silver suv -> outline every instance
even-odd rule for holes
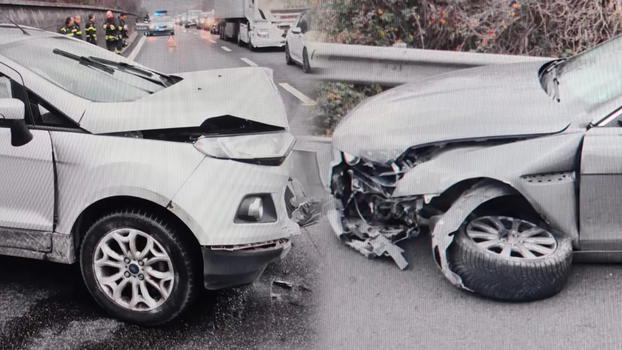
[[[254,68],[208,71],[171,75],[160,73],[84,42],[37,29],[0,25],[0,240],[0,254],[68,263],[79,262],[86,285],[97,302],[109,313],[121,319],[145,325],[158,325],[172,320],[188,306],[202,286],[211,290],[251,283],[264,271],[266,265],[283,257],[290,249],[290,237],[300,229],[290,218],[291,206],[287,200],[289,177],[288,158],[295,140],[289,132],[285,109],[269,70]],[[242,101],[235,96],[253,96]]]

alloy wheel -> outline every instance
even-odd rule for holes
[[[121,228],[108,232],[98,243],[93,255],[93,269],[99,286],[110,299],[120,306],[135,311],[151,311],[165,303],[172,291],[175,280],[175,273],[170,256],[159,242],[149,234],[139,230],[128,228]]]
[[[466,228],[466,232],[469,238],[475,242],[478,247],[488,252],[508,258],[536,259],[548,256],[554,253],[557,247],[557,241],[552,233],[528,221],[516,218],[501,216],[484,216],[471,221]]]

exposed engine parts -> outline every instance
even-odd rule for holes
[[[368,258],[383,256],[390,256],[401,269],[405,269],[408,264],[403,255],[403,251],[396,243],[418,235],[420,231],[419,222],[419,212],[422,208],[424,201],[422,197],[391,198],[397,183],[405,172],[417,164],[415,160],[405,158],[390,164],[377,164],[345,155],[342,162],[333,168],[331,184],[333,194],[342,206],[341,225],[343,232],[338,236],[349,246],[355,249]]]

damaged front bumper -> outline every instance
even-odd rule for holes
[[[424,196],[418,196],[395,198],[391,196],[399,180],[412,164],[408,163],[377,164],[345,155],[340,154],[339,159],[332,168],[331,181],[331,191],[334,198],[325,205],[325,214],[335,234],[348,245],[370,259],[382,256],[387,256],[393,259],[400,269],[404,269],[409,265],[403,255],[404,251],[396,243],[417,236],[420,232],[420,222],[425,221],[421,216],[424,202]]]
[[[232,246],[222,246],[202,247],[204,278],[204,287],[209,290],[217,290],[245,285],[253,283],[263,272],[269,264],[284,259],[291,248],[291,242],[286,239],[255,244]]]

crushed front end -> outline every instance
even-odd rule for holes
[[[401,269],[405,269],[408,265],[401,248],[396,243],[417,236],[420,232],[420,223],[425,221],[421,215],[424,204],[424,196],[403,197],[395,198],[391,196],[403,175],[418,164],[421,158],[409,152],[390,163],[380,164],[339,152],[331,171],[331,192],[334,198],[329,204],[326,214],[331,225],[337,236],[349,246],[355,249],[368,258],[390,256]]]

